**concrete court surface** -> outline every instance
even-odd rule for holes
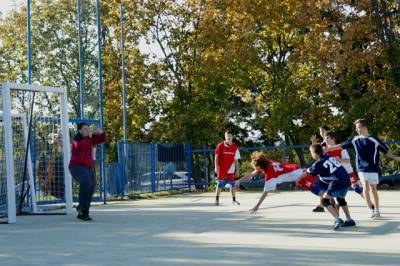
[[[333,220],[328,213],[312,213],[311,210],[319,200],[309,192],[286,192],[271,194],[266,200],[257,215],[251,215],[247,212],[257,201],[260,193],[240,192],[237,196],[241,206],[232,206],[230,196],[226,191],[221,197],[221,206],[214,206],[214,197],[212,193],[188,194],[158,199],[113,203],[92,207],[93,222],[81,222],[73,216],[29,216],[17,217],[17,223],[13,225],[0,225],[0,265],[163,265],[305,265],[400,265],[400,212],[399,191],[381,191],[382,219],[373,221],[369,219],[369,212],[357,194],[349,191],[348,198],[353,216],[357,223],[356,228],[344,228],[339,231],[332,231]]]

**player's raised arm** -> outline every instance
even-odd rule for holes
[[[389,149],[385,155],[386,156],[399,162],[400,162],[400,156],[398,156],[394,154],[393,154]]]

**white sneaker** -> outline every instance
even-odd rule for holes
[[[373,214],[369,217],[372,219],[376,218],[376,213],[374,212],[371,213]]]
[[[376,219],[377,218],[381,218],[380,212],[376,212],[375,215],[374,219],[375,218]]]

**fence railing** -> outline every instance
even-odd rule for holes
[[[215,181],[214,175],[214,149],[204,146],[200,148],[193,148],[188,144],[137,143],[133,142],[118,142],[118,163],[110,164],[106,165],[105,175],[107,179],[107,194],[116,197],[121,197],[130,194],[176,189],[185,189],[191,191],[195,189],[201,189],[206,190],[211,187]],[[271,160],[289,162],[300,165],[305,168],[313,161],[308,149],[310,145],[297,145],[293,146],[274,146],[240,147],[241,159],[241,175],[251,171],[250,156],[253,151],[264,151]],[[396,172],[400,172],[400,165],[394,161],[381,158],[382,170],[382,176]],[[399,153],[399,147],[400,141],[391,141],[386,143],[395,153]],[[354,154],[350,153],[354,162]]]

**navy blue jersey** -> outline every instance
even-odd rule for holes
[[[356,156],[356,164],[358,172],[368,172],[379,173],[379,152],[388,153],[389,149],[384,143],[374,136],[370,136],[366,137],[362,136],[357,136],[352,139],[348,141],[341,144],[343,149],[354,149]]]
[[[318,180],[321,187],[329,194],[333,191],[339,191],[347,188],[351,185],[349,176],[346,170],[336,158],[326,155],[322,155],[312,166],[307,169],[308,173],[315,176],[318,176]]]

